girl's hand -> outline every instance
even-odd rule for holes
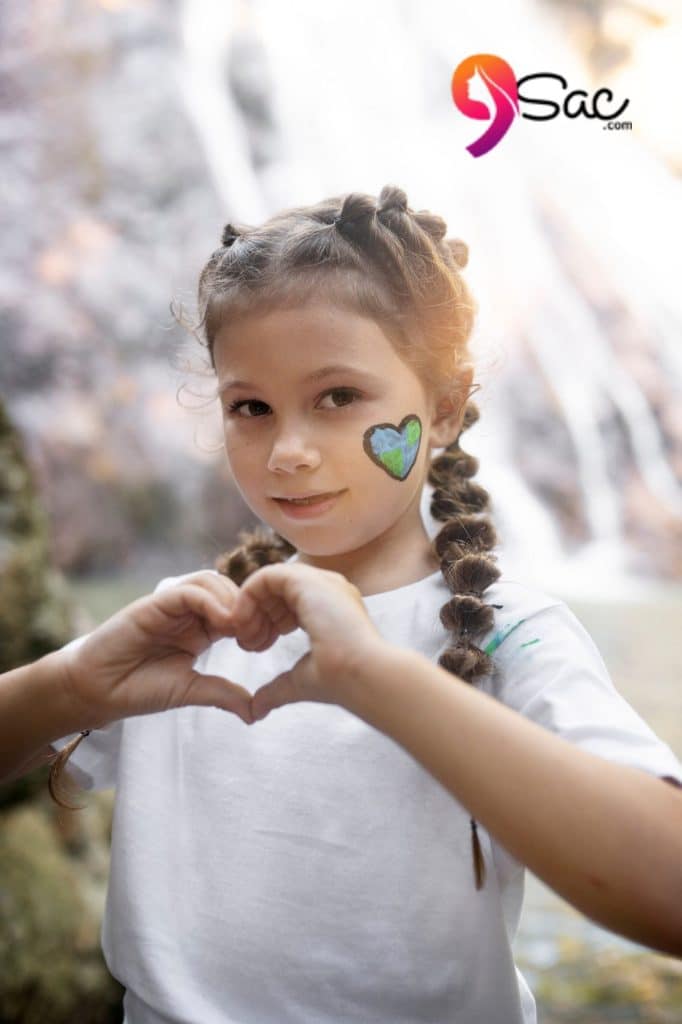
[[[239,593],[237,585],[225,577],[204,571],[194,574],[182,583],[134,601],[95,629],[80,646],[62,652],[65,685],[70,699],[82,708],[83,727],[97,728],[117,719],[190,705],[213,706],[234,712],[247,723],[251,723],[250,694],[245,688],[223,678],[200,674],[191,667],[196,657],[218,638],[235,635],[231,625],[231,610]]]
[[[385,642],[368,616],[359,590],[341,574],[297,562],[265,566],[253,573],[242,585],[232,612],[232,622],[239,645],[245,650],[264,651],[280,636],[301,627],[310,637],[310,650],[291,668],[260,688],[252,698],[251,709],[254,720],[262,718],[272,709],[295,701],[315,701],[350,706],[352,683],[358,679],[357,665],[374,656]]]

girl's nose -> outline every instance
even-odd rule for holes
[[[290,431],[280,433],[273,443],[267,469],[274,472],[294,472],[301,469],[314,469],[320,464],[320,455],[317,446],[299,432]]]

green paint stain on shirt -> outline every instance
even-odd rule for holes
[[[512,632],[525,621],[525,618],[515,623],[505,626],[502,630],[498,631],[490,642],[484,649],[484,654],[491,655]]]
[[[541,639],[537,638],[520,645],[521,649],[522,648],[530,646],[539,642],[541,641],[539,640]]]

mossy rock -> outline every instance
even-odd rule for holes
[[[543,974],[534,987],[541,1019],[549,1024],[598,1024],[636,1022],[640,1024],[678,1024],[682,1019],[682,961],[647,951],[629,953],[611,949],[594,950],[573,939],[560,941],[560,961]]]
[[[0,399],[0,673],[34,661],[64,644],[73,636],[74,606],[65,579],[50,566],[48,523],[36,492],[20,438]],[[29,799],[46,786],[46,770],[40,769],[14,781],[0,786],[0,807]]]
[[[48,813],[39,805],[14,809],[3,814],[0,832],[0,1020],[5,1024],[73,1024],[113,1024],[121,1020],[121,988],[108,972],[99,947],[100,918],[83,897],[76,863],[67,857],[50,823]]]
[[[0,673],[35,660],[66,643],[73,635],[72,627],[74,608],[65,579],[50,566],[48,522],[37,495],[20,439],[0,399]]]

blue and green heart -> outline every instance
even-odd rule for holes
[[[399,480],[405,480],[417,458],[422,432],[422,427],[419,417],[413,413],[403,418],[398,426],[388,423],[378,424],[367,429],[363,436],[363,447],[369,457],[392,477]]]

